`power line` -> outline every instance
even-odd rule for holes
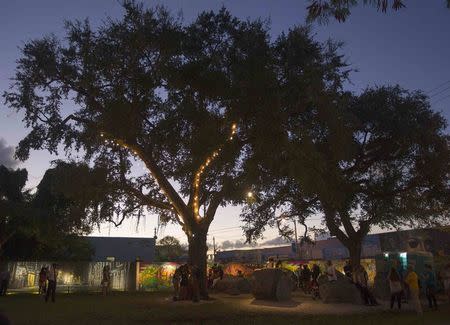
[[[444,97],[439,99],[432,104],[434,105],[448,98],[450,98],[450,94]]]
[[[425,93],[429,93],[429,94],[440,88],[448,83],[450,83],[450,80],[449,80],[445,82],[430,90]]]
[[[449,86],[445,88],[439,92],[430,96],[430,98],[436,97],[436,96],[441,94],[445,92],[450,89],[450,86]]]

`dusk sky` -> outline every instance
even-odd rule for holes
[[[407,7],[399,12],[380,13],[373,7],[357,7],[345,23],[331,22],[325,26],[313,25],[317,40],[333,39],[345,42],[342,52],[357,71],[351,75],[352,84],[347,85],[348,89],[358,92],[368,86],[392,84],[398,84],[409,90],[422,90],[429,95],[434,110],[442,112],[446,118],[450,120],[450,11],[443,0],[406,0]],[[19,58],[19,48],[24,42],[52,33],[62,37],[64,20],[88,18],[94,26],[101,24],[103,19],[109,16],[118,18],[123,14],[119,0],[82,0],[72,1],[50,0],[2,0],[0,4],[0,90],[2,94],[8,87],[14,72],[15,60]],[[185,22],[192,21],[202,10],[216,10],[223,6],[240,18],[270,18],[271,33],[274,38],[294,25],[304,24],[307,2],[303,0],[247,0],[221,1],[205,0],[147,1],[143,2],[148,6],[163,4],[175,14],[182,12]],[[0,105],[0,163],[9,164],[9,167],[23,167],[29,171],[28,188],[36,187],[54,157],[43,151],[34,151],[27,162],[15,163],[11,159],[12,149],[27,133],[20,115],[6,107],[1,100]],[[229,207],[218,212],[209,232],[217,241],[243,239],[239,224],[239,207]],[[127,236],[152,236],[156,221],[155,216],[148,216],[137,231],[135,221],[126,222],[120,229],[105,224],[96,235]],[[174,235],[185,243],[185,237],[179,226],[172,225],[158,235]],[[266,239],[276,237],[276,230],[266,232]],[[320,222],[314,219],[311,224]]]

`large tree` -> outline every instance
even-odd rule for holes
[[[365,90],[361,95],[342,94],[341,98],[310,108],[309,127],[298,128],[294,123],[283,151],[287,162],[283,164],[267,164],[264,174],[272,173],[272,181],[288,179],[293,185],[276,189],[268,198],[276,198],[279,207],[288,204],[289,211],[299,214],[306,208],[307,216],[314,212],[321,216],[330,233],[338,238],[349,251],[351,259],[355,265],[359,264],[363,240],[373,226],[400,228],[406,226],[432,226],[448,222],[450,218],[450,160],[449,137],[445,132],[446,122],[440,114],[432,111],[426,97],[420,93],[410,93],[398,87],[382,87]],[[261,195],[261,201],[251,219],[244,213],[244,220],[248,222],[246,229],[248,235],[255,234],[273,217],[263,210],[267,195]],[[292,121],[303,119],[306,114],[294,115],[288,117]]]
[[[118,212],[121,219],[142,213],[143,209],[180,224],[187,236],[189,261],[199,266],[206,277],[206,235],[218,207],[229,202],[236,203],[242,200],[248,187],[245,181],[246,161],[262,156],[267,147],[276,148],[284,127],[280,122],[280,108],[292,103],[291,107],[299,107],[324,93],[340,87],[343,64],[332,43],[320,44],[313,41],[307,29],[295,28],[272,43],[265,23],[258,21],[242,21],[233,17],[225,10],[201,13],[192,23],[184,25],[163,9],[146,9],[133,3],[125,2],[125,15],[119,20],[110,19],[94,31],[87,21],[66,23],[66,39],[62,41],[52,36],[26,43],[18,63],[13,90],[5,94],[7,105],[25,113],[25,123],[32,130],[20,143],[17,153],[20,159],[26,159],[31,149],[45,149],[55,153],[62,144],[68,153],[78,150],[95,166],[106,170],[110,190],[91,212],[105,219]],[[290,74],[294,72],[303,77],[298,80],[299,93],[289,93]],[[147,172],[140,176],[133,169],[137,161],[142,162]],[[205,281],[201,281],[201,294],[206,295]],[[70,99],[74,105],[63,109]]]

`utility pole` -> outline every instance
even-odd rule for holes
[[[294,217],[293,221],[294,223],[294,227],[295,243],[298,257],[300,258],[301,256],[298,243],[297,228],[295,217]]]
[[[213,262],[215,262],[216,254],[216,250],[215,237],[213,237]]]

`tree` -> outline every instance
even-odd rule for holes
[[[14,205],[8,202],[9,209],[1,210],[7,212],[6,217],[1,219],[7,222],[0,228],[7,231],[3,241],[2,249],[3,257],[11,260],[18,259],[25,260],[29,259],[80,260],[89,260],[93,252],[87,240],[81,236],[91,232],[93,226],[98,223],[98,220],[89,219],[85,210],[89,209],[95,199],[92,189],[96,188],[92,183],[100,181],[98,176],[85,165],[56,162],[56,166],[46,171],[45,175],[37,187],[36,193],[32,194],[23,190],[27,173],[25,169],[14,171],[1,167],[2,188]],[[83,186],[77,188],[76,184]],[[97,189],[96,194],[101,192]],[[72,189],[77,189],[76,193]]]
[[[341,99],[332,101],[321,107],[312,108],[308,127],[291,129],[289,143],[285,149],[286,162],[285,167],[273,168],[274,172],[294,180],[296,185],[288,188],[291,196],[299,192],[298,202],[318,202],[323,219],[331,234],[337,237],[349,251],[352,263],[359,265],[363,239],[373,226],[389,227],[416,226],[433,226],[448,222],[450,215],[450,160],[449,137],[445,132],[445,119],[438,113],[432,111],[425,95],[419,92],[410,93],[397,86],[368,89],[358,96],[343,93]],[[299,116],[290,116],[291,121],[304,118],[303,114]],[[258,225],[254,221],[251,225],[258,230]],[[322,118],[327,111],[330,118]],[[305,149],[310,155],[304,155]]]
[[[179,223],[187,236],[189,261],[200,268],[202,278],[206,280],[206,234],[220,204],[241,202],[248,187],[246,180],[247,161],[262,156],[267,147],[276,147],[285,127],[279,123],[281,110],[289,99],[299,106],[311,98],[339,86],[343,64],[333,45],[314,42],[306,28],[295,28],[271,43],[265,23],[261,21],[242,21],[232,16],[225,10],[201,13],[195,21],[184,26],[164,9],[146,9],[132,2],[124,2],[125,15],[121,20],[108,20],[98,30],[93,30],[87,21],[66,23],[67,41],[63,42],[51,36],[25,44],[18,62],[13,90],[4,94],[8,106],[25,113],[25,123],[32,131],[20,142],[17,154],[20,159],[27,159],[30,149],[45,149],[55,153],[61,143],[68,153],[78,150],[96,167],[107,171],[108,190],[96,209],[89,211],[97,218],[112,219],[112,215],[120,214],[117,224],[127,217],[138,216],[144,211],[160,215],[161,220]],[[299,80],[300,94],[289,94],[285,82],[292,70],[304,76]],[[65,99],[74,101],[75,111],[63,116]],[[139,160],[148,172],[140,176],[131,171]],[[206,281],[200,281],[202,295],[207,296]]]
[[[0,256],[2,255],[5,245],[24,225],[24,219],[27,212],[26,201],[27,193],[23,191],[29,174],[25,169],[12,170],[0,164]]]
[[[185,252],[178,239],[172,236],[166,236],[159,240],[157,247],[156,245],[156,250],[157,260],[161,262],[162,261],[175,261],[181,257]]]
[[[307,8],[308,14],[307,20],[311,21],[318,20],[321,22],[328,22],[329,17],[334,17],[338,22],[343,22],[347,19],[351,12],[351,8],[356,6],[362,2],[366,5],[368,4],[377,8],[377,10],[386,13],[389,7],[396,11],[406,7],[404,0],[365,0],[361,1],[355,0],[309,0],[310,4]],[[447,8],[450,8],[450,0],[445,0]]]

